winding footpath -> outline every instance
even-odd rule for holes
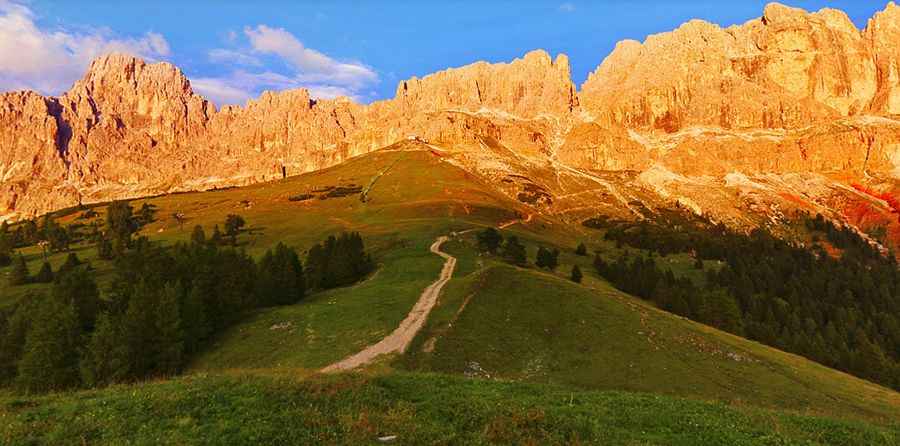
[[[407,316],[392,333],[377,343],[357,353],[324,368],[322,372],[336,372],[350,370],[366,364],[370,362],[380,355],[405,352],[415,336],[422,327],[434,305],[444,285],[450,280],[456,264],[456,258],[440,250],[441,245],[449,239],[446,235],[437,238],[431,246],[430,251],[446,259],[438,279],[426,288],[413,308]]]

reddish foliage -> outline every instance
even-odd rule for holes
[[[891,212],[895,214],[900,214],[900,201],[890,193],[888,192],[881,193],[874,191],[867,187],[859,184],[852,184],[852,187],[858,191],[872,197],[885,201],[891,209]],[[898,217],[898,222],[900,222],[900,217]]]
[[[809,203],[797,195],[785,192],[780,192],[779,195],[784,199],[792,202],[805,208],[810,208]]]

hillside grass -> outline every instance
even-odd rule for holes
[[[896,392],[795,356],[656,309],[652,305],[617,291],[593,272],[588,258],[574,256],[586,274],[583,286],[565,279],[572,264],[563,264],[556,274],[506,265],[492,258],[481,258],[482,266],[450,282],[425,326],[398,365],[409,370],[457,374],[465,376],[563,385],[594,389],[609,389],[658,393],[718,401],[737,406],[748,405],[788,409],[802,413],[874,420],[881,422],[900,419],[900,396]]]
[[[378,437],[396,435],[395,444],[533,444],[762,445],[853,445],[896,444],[900,437],[898,426],[880,426],[858,421],[844,421],[639,393],[587,391],[562,386],[476,380],[442,375],[397,373],[386,375],[349,374],[300,380],[249,375],[238,377],[206,375],[103,389],[34,397],[0,396],[0,441],[9,444],[101,445],[138,444],[228,444],[239,445],[278,444],[378,444]]]
[[[428,251],[431,240],[420,240],[405,247],[399,247],[384,256],[378,269],[366,280],[356,285],[315,294],[298,304],[261,310],[226,331],[193,362],[190,369],[194,371],[232,369],[271,369],[275,368],[300,369],[317,369],[350,355],[381,339],[395,329],[413,306],[422,291],[439,273],[444,260]]]

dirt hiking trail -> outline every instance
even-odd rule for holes
[[[415,305],[407,316],[393,332],[377,343],[359,352],[326,367],[321,371],[326,373],[350,370],[369,363],[377,357],[384,354],[405,352],[415,336],[422,327],[434,305],[444,285],[450,280],[456,264],[456,258],[440,250],[441,245],[449,239],[446,235],[437,238],[431,246],[430,251],[446,259],[438,279],[426,288]]]

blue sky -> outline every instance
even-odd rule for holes
[[[574,81],[580,85],[619,41],[626,38],[642,40],[649,34],[667,31],[694,17],[727,26],[761,16],[765,1],[653,0],[635,1],[367,1],[175,1],[133,2],[103,1],[0,0],[0,90],[31,88],[46,94],[60,94],[82,73],[90,59],[109,50],[128,51],[151,60],[168,60],[183,69],[198,90],[219,103],[240,103],[265,89],[310,88],[314,95],[325,97],[343,94],[364,102],[392,97],[399,80],[481,60],[495,62],[512,60],[535,48],[569,55]],[[784,3],[813,11],[828,6],[844,10],[861,29],[873,13],[884,8],[886,1],[847,0],[839,1],[792,1]]]

